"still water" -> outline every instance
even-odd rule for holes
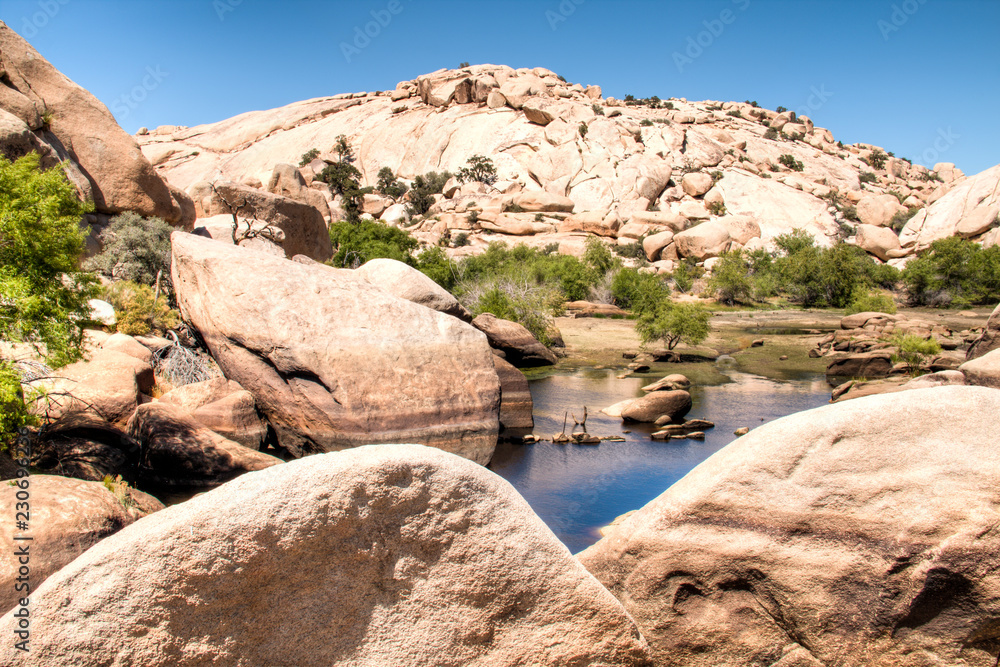
[[[706,441],[682,440],[659,442],[650,440],[653,425],[626,424],[599,411],[622,400],[644,395],[640,388],[664,376],[669,372],[618,378],[615,370],[584,369],[531,381],[536,435],[547,438],[561,431],[565,410],[581,418],[584,405],[588,408],[587,432],[600,436],[624,436],[626,442],[603,442],[599,445],[559,445],[549,442],[527,445],[500,444],[489,467],[512,484],[537,513],[574,554],[600,539],[598,529],[630,510],[641,508],[704,460],[734,440],[734,431],[742,427],[752,428],[786,415],[828,404],[831,390],[822,374],[802,374],[794,379],[779,381],[746,374],[720,364],[719,370],[732,381],[721,385],[691,387],[693,406],[688,419],[700,418],[714,422],[716,427],[707,431]],[[566,429],[568,434],[573,425],[572,415]]]

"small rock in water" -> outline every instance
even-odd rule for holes
[[[714,423],[706,420],[695,419],[684,422],[683,427],[689,430],[703,430],[716,427]]]
[[[539,442],[539,438],[532,434],[530,434],[523,437],[521,442],[524,444],[535,444]]]
[[[571,441],[568,435],[563,434],[559,434],[552,437],[552,442],[556,444],[565,444]]]
[[[687,436],[689,439],[700,440],[705,440],[706,436],[705,432],[697,431],[693,431],[695,432],[688,433]]]
[[[595,436],[589,434],[583,433],[578,434],[574,434],[573,438],[577,444],[600,444],[601,439]]]
[[[743,427],[738,429],[734,432],[734,435],[738,436],[742,436],[747,435],[750,431],[751,430],[747,427]]]

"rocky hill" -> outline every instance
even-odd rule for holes
[[[996,219],[1000,206],[1000,165],[969,179],[952,164],[942,163],[929,170],[868,144],[845,145],[806,116],[760,108],[750,103],[687,100],[680,98],[623,101],[603,96],[600,87],[568,83],[550,70],[483,65],[437,72],[397,84],[396,90],[335,95],[244,114],[214,124],[141,130],[136,139],[158,173],[199,200],[207,182],[230,181],[310,202],[329,220],[342,216],[336,197],[315,176],[332,160],[334,140],[344,134],[355,152],[365,184],[374,185],[378,171],[386,166],[406,180],[431,171],[458,171],[474,155],[488,156],[496,163],[499,179],[492,185],[451,181],[424,220],[412,221],[395,200],[369,195],[364,211],[393,225],[404,225],[422,241],[435,245],[442,236],[466,231],[472,243],[453,254],[475,253],[490,241],[507,238],[543,247],[558,242],[561,253],[579,253],[586,236],[596,234],[623,245],[655,232],[687,233],[647,253],[649,260],[708,259],[732,247],[767,247],[778,234],[803,228],[825,246],[846,239],[897,265],[938,238],[958,234],[990,244],[997,243]],[[296,186],[289,192],[287,175],[305,152],[318,148],[319,158],[299,170]]]

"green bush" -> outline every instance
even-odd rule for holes
[[[480,155],[474,155],[467,160],[467,166],[460,169],[457,175],[458,179],[463,183],[472,182],[480,182],[489,185],[496,183],[498,177],[495,165],[490,158]]]
[[[144,218],[132,212],[127,212],[112,218],[110,226],[101,232],[100,239],[103,246],[102,252],[85,262],[84,269],[95,271],[115,280],[126,280],[154,286],[159,276],[161,286],[167,289],[170,285],[171,243],[169,238],[174,228],[159,218]]]
[[[409,207],[411,215],[425,215],[434,203],[434,195],[441,194],[447,182],[453,176],[448,172],[428,172],[427,174],[419,175],[414,179],[412,188],[408,194]]]
[[[357,222],[360,218],[364,194],[371,192],[371,188],[361,188],[360,183],[361,174],[359,170],[347,161],[341,161],[329,165],[318,175],[318,179],[329,185],[334,193],[342,196],[342,203],[348,222]]]
[[[595,115],[602,116],[606,116],[605,111],[603,107],[596,103],[592,104],[592,109]]]
[[[88,300],[96,295],[94,276],[77,273],[86,237],[79,223],[90,206],[82,203],[60,167],[42,171],[38,154],[31,153],[12,163],[0,155],[0,341],[31,344],[44,355],[50,364],[57,367],[81,357],[82,330],[89,318]]]
[[[6,361],[0,360],[0,451],[6,451],[16,438],[18,430],[22,427],[36,424],[37,420],[28,410],[20,381],[20,377],[12,364]]]
[[[869,156],[868,163],[873,169],[880,170],[884,169],[887,161],[887,154],[878,149],[874,149]]]
[[[118,332],[130,335],[144,335],[154,332],[160,333],[180,326],[180,315],[170,308],[166,296],[162,294],[156,296],[153,288],[147,285],[130,281],[117,281],[105,288],[104,298],[115,307]]]
[[[906,335],[896,334],[893,338],[892,343],[898,349],[894,360],[904,362],[914,370],[920,367],[930,358],[940,354],[942,348],[936,339],[932,337],[926,339],[920,336],[910,334]]]
[[[455,263],[449,259],[443,250],[439,247],[434,247],[426,250],[417,255],[414,263],[415,267],[448,291],[453,291],[456,281],[457,269]],[[456,245],[461,245],[458,240],[463,234],[459,234],[456,239]]]
[[[859,176],[859,182],[863,184],[868,183],[875,183],[878,179],[876,174],[872,172],[861,172]]]
[[[779,139],[779,135],[777,130],[772,127],[767,129],[764,135],[764,139],[775,141]]]
[[[895,302],[891,295],[883,292],[874,292],[863,289],[859,289],[854,294],[845,312],[846,315],[849,315],[862,312],[878,312],[890,314],[894,314],[898,311]]]
[[[482,278],[476,282],[464,284],[460,300],[473,316],[488,312],[500,318],[519,323],[527,329],[543,344],[548,345],[552,342],[549,332],[552,324],[552,313],[561,308],[563,296],[559,290],[549,283],[535,283],[527,274],[519,275],[496,275]]]
[[[645,127],[650,127],[654,125],[653,121],[649,119],[644,119],[640,122],[640,126]]]
[[[1000,245],[985,249],[973,242],[959,237],[950,237],[933,242],[930,247],[908,263],[902,274],[911,305],[948,306],[961,307],[994,304],[1000,299]]]
[[[799,172],[803,171],[804,167],[803,163],[790,154],[782,154],[779,158],[779,163],[793,171]]]
[[[388,258],[414,265],[415,261],[410,253],[418,247],[418,242],[403,230],[387,226],[383,223],[369,220],[361,220],[357,222],[344,221],[331,224],[329,232],[335,255],[326,263],[337,268],[355,268],[375,258]]]
[[[782,282],[792,299],[806,306],[825,306],[843,308],[848,306],[858,288],[891,287],[899,280],[899,272],[891,266],[877,263],[865,252],[856,246],[841,243],[829,248],[816,248],[808,234],[801,233],[778,236],[777,244],[785,250],[785,255],[776,259],[775,267],[782,277]]]
[[[678,263],[673,272],[672,276],[676,289],[684,293],[690,292],[694,285],[694,281],[703,275],[704,270],[696,266],[693,260],[686,258]]]
[[[377,177],[376,192],[393,199],[398,199],[406,194],[408,189],[406,185],[400,182],[389,167],[383,167],[378,173]]]
[[[622,268],[614,274],[611,285],[611,292],[616,304],[621,308],[629,310],[636,315],[656,310],[662,303],[669,300],[669,288],[662,279],[655,274],[644,272],[631,268]]]
[[[895,214],[891,220],[890,227],[898,234],[903,228],[921,209],[917,207],[909,208],[905,211],[901,211]]]
[[[722,216],[726,215],[727,211],[726,207],[724,203],[720,201],[713,201],[708,203],[707,208],[710,213],[715,216]]]
[[[753,283],[750,273],[750,265],[741,249],[722,254],[712,271],[712,275],[708,283],[708,290],[721,302],[728,305],[741,304],[750,304],[753,300]]]
[[[588,125],[581,122],[578,128],[578,131],[581,138],[585,139],[589,130]]]
[[[300,167],[304,167],[319,157],[320,152],[317,148],[312,148],[302,155],[299,164]]]
[[[666,301],[657,308],[642,314],[636,324],[636,330],[644,344],[648,344],[661,339],[670,351],[682,342],[691,345],[698,345],[708,337],[710,312],[695,304],[676,304]]]

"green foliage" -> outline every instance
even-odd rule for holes
[[[880,170],[885,168],[887,158],[887,154],[878,149],[874,149],[870,154],[868,158],[868,163],[873,169]]]
[[[115,280],[127,280],[153,286],[160,275],[160,284],[165,288],[170,286],[171,243],[169,238],[174,228],[159,218],[144,218],[132,212],[126,212],[113,218],[108,228],[101,232],[100,237],[103,248],[102,252],[85,262],[84,269],[95,271]]]
[[[679,262],[672,274],[675,288],[683,293],[688,293],[692,288],[695,280],[699,277],[701,271],[689,258]]]
[[[681,342],[691,345],[698,345],[708,337],[710,312],[695,304],[676,304],[666,301],[655,309],[642,314],[636,324],[636,331],[645,345],[661,339],[671,351]]]
[[[935,338],[925,338],[911,334],[906,335],[896,334],[893,338],[892,343],[897,349],[896,360],[902,360],[913,369],[919,368],[930,358],[940,354],[942,348]]]
[[[583,261],[591,270],[595,276],[600,276],[607,273],[618,264],[618,260],[614,256],[608,246],[596,236],[589,236],[586,241],[586,246]]]
[[[493,162],[490,158],[480,155],[474,155],[467,160],[467,166],[460,169],[457,175],[458,179],[463,183],[470,182],[480,182],[490,185],[494,184],[498,179],[496,168]]]
[[[592,103],[592,109],[595,115],[602,116],[606,116],[605,111],[603,107],[596,103]]]
[[[355,156],[346,136],[342,134],[336,138],[333,150],[338,156],[340,161],[350,163],[355,160]]]
[[[845,219],[850,220],[856,222],[860,222],[856,207],[852,205],[853,206],[845,206],[841,211]]]
[[[411,215],[425,215],[434,203],[434,195],[442,193],[445,185],[452,176],[449,172],[430,172],[426,174],[417,176],[413,182],[413,186],[408,195],[409,205]]]
[[[19,376],[13,365],[0,359],[0,451],[6,450],[15,439],[19,428],[36,423],[36,419],[28,412]]]
[[[777,113],[780,114],[788,111],[787,107],[782,106],[778,106],[776,110]]]
[[[110,475],[106,475],[102,481],[102,483],[126,509],[136,504],[131,494],[131,488],[128,482],[123,479],[121,475],[117,475],[113,479]]]
[[[318,178],[329,185],[333,192],[342,196],[342,204],[348,222],[359,222],[363,201],[363,196],[368,189],[360,187],[361,172],[346,160],[328,165],[319,175]]]
[[[859,176],[859,182],[863,184],[868,183],[875,183],[878,179],[876,174],[872,172],[861,172]]]
[[[722,216],[726,215],[727,211],[726,207],[724,203],[720,201],[712,201],[707,204],[707,208],[710,213],[715,216]]]
[[[641,239],[633,243],[629,243],[625,245],[617,245],[612,248],[613,252],[621,257],[640,260],[642,262],[646,261],[646,254],[642,244],[642,239]]]
[[[992,304],[1000,300],[1000,245],[985,249],[973,242],[959,237],[950,237],[933,242],[930,248],[908,263],[902,274],[911,304],[918,305],[961,307]]]
[[[743,118],[742,113],[738,110],[732,110],[728,112],[727,111],[727,116],[733,117],[736,118]]]
[[[585,139],[589,130],[589,129],[586,123],[581,122],[578,128],[578,131],[581,138]]]
[[[377,178],[376,191],[381,194],[389,197],[393,199],[397,199],[405,195],[408,189],[406,185],[400,182],[389,167],[383,167],[378,173]]]
[[[898,234],[903,228],[921,209],[917,207],[909,208],[905,211],[901,211],[895,214],[891,220],[890,227]]]
[[[719,261],[714,267],[708,285],[709,291],[714,294],[719,301],[727,305],[742,304],[750,304],[753,300],[753,286],[750,274],[750,265],[741,249],[724,253],[720,256]]]
[[[313,148],[302,154],[299,164],[300,167],[304,167],[319,157],[320,152],[317,148]]]
[[[458,69],[462,69],[470,67],[470,63],[468,61],[462,62],[461,62]]]
[[[845,313],[847,315],[863,312],[878,312],[890,314],[894,314],[898,311],[894,300],[891,295],[884,292],[878,292],[870,291],[862,288],[855,291]]]
[[[640,126],[646,127],[650,127],[654,125],[653,121],[649,119],[644,119],[640,122]]]
[[[630,310],[634,314],[638,315],[647,312],[655,311],[664,302],[669,300],[669,288],[661,278],[654,274],[646,272],[641,272],[632,268],[623,268],[614,274],[611,286],[611,292],[616,304],[621,308]]]
[[[160,333],[180,326],[180,317],[177,311],[170,308],[167,297],[163,294],[156,296],[153,288],[148,285],[125,280],[111,283],[105,290],[104,297],[115,309],[118,332],[130,335],[144,335],[154,332]]]
[[[803,163],[789,154],[782,154],[779,158],[780,163],[793,171],[799,172],[803,171],[804,167]]]
[[[448,291],[452,291],[455,287],[457,270],[455,263],[449,259],[443,250],[439,247],[434,247],[423,251],[413,261],[412,265]]]
[[[66,179],[61,169],[40,170],[38,154],[31,153],[12,163],[0,155],[0,341],[30,343],[44,353],[50,364],[58,366],[80,358],[83,327],[91,312],[87,303],[96,293],[93,277],[79,274],[78,267],[84,247],[85,232],[80,229],[81,218],[90,207],[79,201],[75,189]]]
[[[765,139],[774,141],[778,140],[779,136],[778,132],[776,128],[771,127],[767,129],[764,135]]]
[[[410,253],[417,248],[418,242],[403,230],[387,226],[379,221],[361,220],[357,222],[344,221],[331,224],[329,231],[335,255],[326,263],[337,268],[355,268],[375,258],[388,258],[414,265],[415,261]]]

